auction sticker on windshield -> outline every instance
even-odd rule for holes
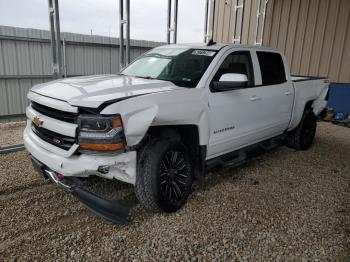
[[[215,55],[215,52],[214,51],[202,50],[194,50],[192,53],[192,55],[200,55],[207,56],[211,56]]]

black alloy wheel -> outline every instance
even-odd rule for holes
[[[187,185],[190,174],[190,168],[187,164],[183,153],[179,151],[170,150],[164,154],[161,163],[159,176],[160,184],[160,192],[163,199],[164,197],[167,201],[174,202],[179,201],[187,190],[186,184]]]
[[[193,179],[193,167],[189,152],[185,145],[180,141],[176,140],[162,139],[153,139],[138,152],[138,160],[137,173],[135,187],[135,193],[140,202],[147,208],[153,211],[158,212],[162,211],[169,212],[174,212],[181,208],[185,203],[188,197],[191,192]]]
[[[309,113],[306,117],[305,122],[304,120],[302,130],[301,137],[301,141],[303,145],[303,147],[307,148],[310,147],[314,139],[316,133],[317,121],[315,116],[313,113]]]

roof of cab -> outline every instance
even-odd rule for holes
[[[204,43],[187,43],[183,44],[174,44],[166,45],[158,47],[159,48],[163,47],[176,48],[182,47],[185,48],[192,48],[210,50],[215,50],[217,51],[223,48],[228,46],[240,48],[251,48],[268,50],[275,51],[280,51],[279,49],[267,47],[256,45],[246,45],[242,44],[226,43],[216,43],[209,45],[208,45]]]

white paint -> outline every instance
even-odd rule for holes
[[[37,159],[53,170],[66,176],[86,177],[90,175],[96,175],[110,179],[114,178],[134,185],[136,177],[136,152],[132,151],[116,155],[89,155],[85,154],[77,155],[73,155],[74,151],[78,148],[78,145],[74,145],[66,154],[62,154],[63,150],[53,146],[41,140],[33,133],[31,129],[27,126],[24,132],[24,144],[27,150]],[[102,174],[97,171],[99,166],[110,166],[110,172],[106,175]]]
[[[235,73],[226,73],[221,76],[219,80],[221,83],[221,81],[226,82],[224,81],[237,82],[248,82],[248,80],[247,75],[243,74]]]
[[[34,87],[35,97],[31,91],[27,97],[36,101],[60,110],[69,111],[80,106],[85,107],[96,108],[105,102],[116,99],[116,101],[104,108],[101,114],[120,114],[123,122],[128,147],[137,145],[151,126],[178,125],[194,125],[198,127],[200,145],[207,145],[207,159],[215,157],[281,134],[287,130],[293,130],[299,123],[307,102],[313,100],[313,110],[317,115],[326,104],[325,99],[329,84],[322,80],[307,80],[299,82],[293,82],[289,72],[286,59],[279,50],[254,46],[232,45],[223,45],[201,46],[195,45],[194,49],[217,50],[218,52],[199,82],[196,88],[183,88],[166,81],[111,75],[89,76],[54,81]],[[55,171],[72,176],[85,176],[96,174],[108,178],[115,178],[129,183],[134,184],[136,176],[136,152],[133,151],[111,156],[103,155],[72,155],[72,150],[79,146],[75,145],[67,152],[42,141],[33,134],[28,126],[24,135],[25,145],[30,153]],[[254,87],[214,93],[210,91],[210,83],[224,59],[234,51],[250,51],[252,59],[255,83]],[[282,55],[286,71],[287,82],[281,84],[268,86],[261,86],[262,80],[256,54],[257,50],[276,52]],[[97,168],[101,165],[110,165],[110,172],[105,175],[98,173]],[[59,127],[67,130],[60,132],[72,134],[72,126],[67,125]],[[57,130],[58,125],[54,127],[49,121],[45,128]],[[167,48],[189,47],[187,45],[172,45]],[[28,118],[33,119],[29,108]],[[243,79],[243,75],[233,77]]]

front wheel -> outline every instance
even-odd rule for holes
[[[287,146],[294,149],[299,150],[306,150],[310,148],[313,142],[316,133],[317,123],[317,119],[315,115],[312,110],[308,110],[304,112],[302,119],[298,127],[290,133],[288,134],[287,141]]]
[[[180,141],[158,140],[152,140],[138,153],[138,160],[137,175],[135,187],[135,193],[140,202],[147,208],[153,211],[175,212],[183,206],[187,199],[190,193],[193,179],[193,170],[189,154],[187,149]]]

